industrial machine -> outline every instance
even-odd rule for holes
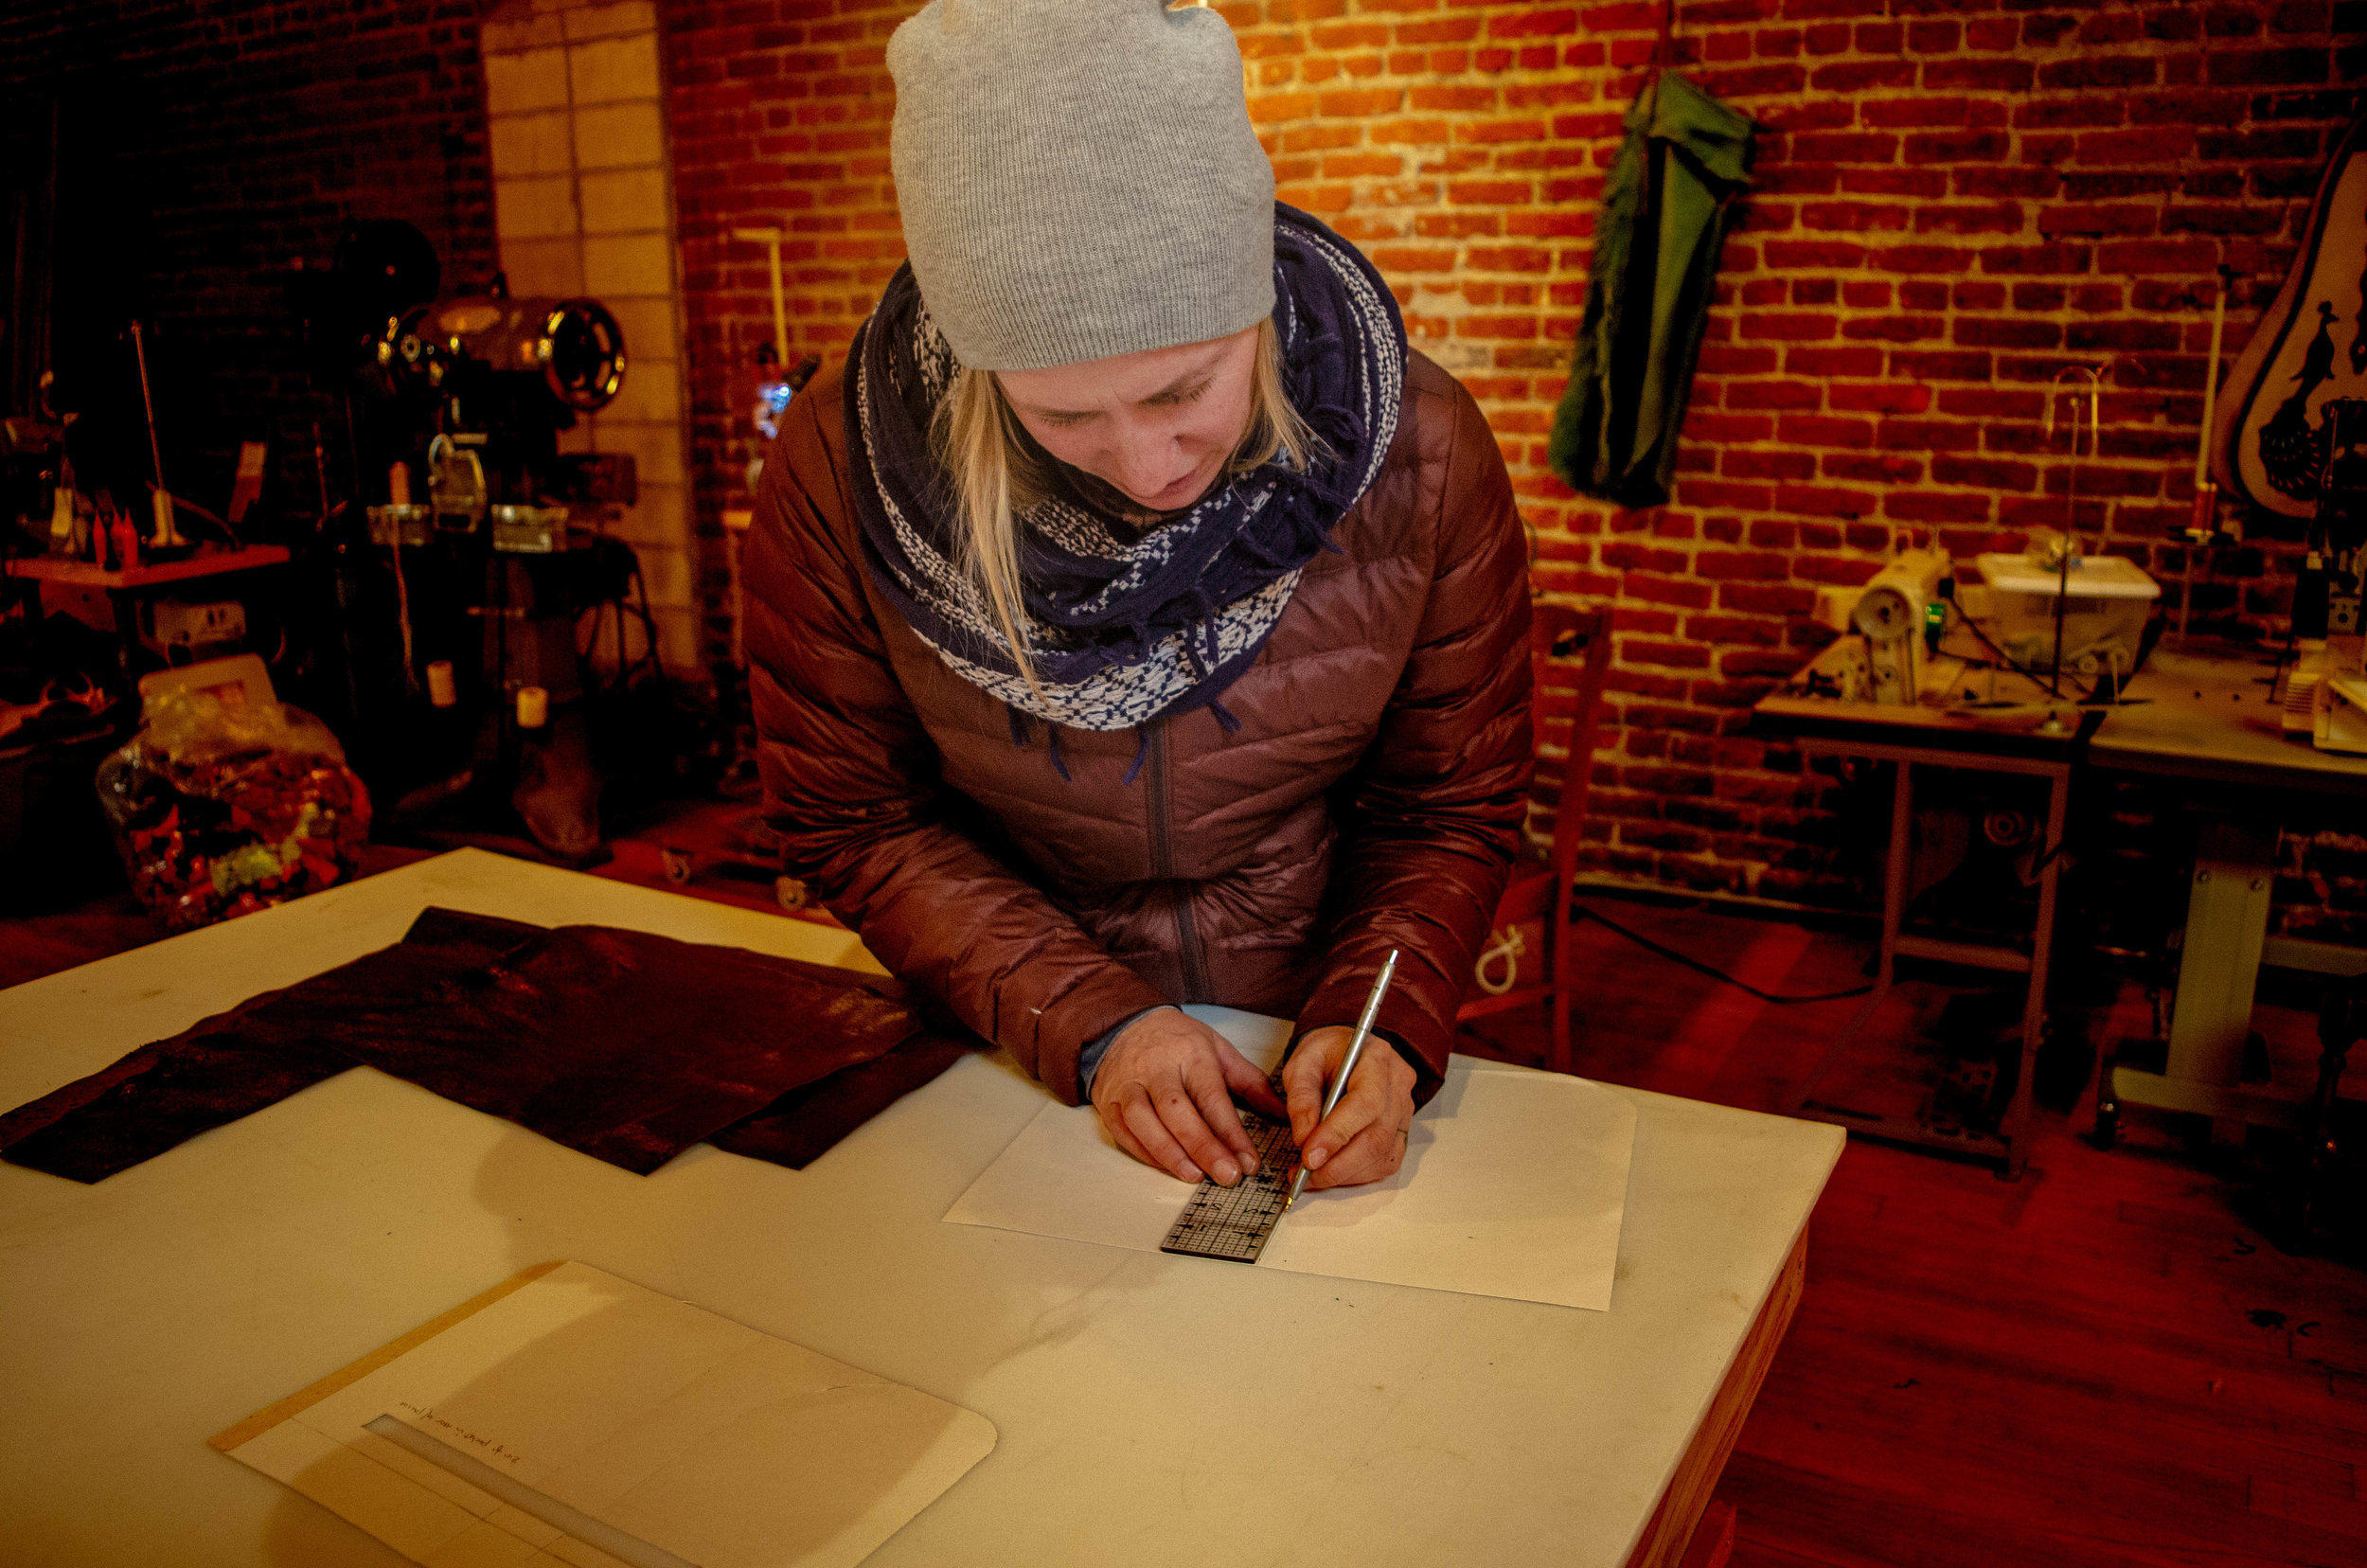
[[[1926,633],[1941,579],[1948,574],[1949,561],[1942,551],[1928,548],[1903,552],[1864,586],[1850,613],[1851,623],[1866,640],[1871,702],[1888,704],[1913,704],[1917,699],[1927,647]]]
[[[2316,472],[2318,486],[2304,563],[2295,590],[2290,657],[2279,674],[2286,732],[2309,736],[2321,749],[2353,752],[2367,750],[2367,629],[2361,619],[2362,579],[2367,579],[2367,400],[2337,398],[2323,406],[2324,457]]]
[[[393,826],[500,835],[512,810],[544,853],[578,864],[599,854],[598,804],[604,773],[596,732],[618,728],[616,697],[632,686],[664,685],[635,555],[604,528],[638,493],[632,456],[561,453],[560,435],[615,399],[626,377],[627,348],[615,317],[595,299],[511,299],[499,291],[437,299],[434,254],[407,224],[351,228],[329,280],[312,289],[311,320],[323,361],[351,392],[360,500],[343,518],[337,584],[357,760]]]
[[[1932,629],[1944,615],[1940,587],[1950,570],[1946,553],[1931,547],[1903,552],[1860,588],[1828,587],[1819,591],[1814,619],[1844,636],[1818,659],[1810,674],[1810,690],[1841,700],[1908,706],[1916,702],[1926,660],[1935,644]]]
[[[1936,547],[1904,550],[1861,587],[1827,587],[1819,592],[1813,618],[1842,635],[1805,671],[1800,683],[1810,695],[1883,705],[1916,704],[1935,658],[1961,659],[1968,669],[2007,670],[2025,677],[2044,695],[2109,697],[2145,658],[2160,587],[2142,568],[2120,557],[2084,557],[2056,535],[2040,533],[2027,555],[1982,554],[1962,572]]]

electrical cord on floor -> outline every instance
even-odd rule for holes
[[[1875,988],[1870,985],[1843,990],[1803,996],[1787,996],[1771,993],[1621,925],[1587,906],[1573,903],[1577,917],[1593,920],[1617,935],[1660,956],[1737,989],[1768,1004],[1787,1006],[1811,1004],[1861,997],[1870,994]]]

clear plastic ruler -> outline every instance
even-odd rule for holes
[[[1166,1253],[1254,1263],[1283,1212],[1290,1180],[1299,1157],[1287,1122],[1277,1122],[1242,1108],[1242,1123],[1261,1159],[1258,1172],[1228,1188],[1206,1179],[1198,1185],[1160,1249]]]

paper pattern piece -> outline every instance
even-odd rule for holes
[[[1611,1307],[1636,1114],[1628,1100],[1586,1080],[1453,1058],[1441,1091],[1413,1122],[1406,1162],[1390,1181],[1335,1192],[1309,1189],[1274,1228],[1256,1267],[1603,1310]],[[1133,1160],[1110,1142],[1092,1108],[1048,1104],[944,1216],[945,1221],[1156,1252],[1194,1188]],[[1288,1027],[1223,1009],[1191,1008],[1270,1071]],[[1238,1265],[1186,1258],[1186,1267]]]
[[[214,1441],[233,1457],[295,1488],[428,1568],[852,1568],[993,1450],[995,1429],[976,1414],[576,1262],[560,1264],[477,1310],[448,1314],[440,1328],[281,1404]]]

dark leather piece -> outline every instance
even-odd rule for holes
[[[274,1044],[257,1049],[236,1036],[219,1041],[193,1034],[142,1047],[108,1068],[0,1117],[0,1156],[9,1163],[83,1183],[94,1183],[166,1151],[191,1137],[260,1110],[354,1065],[351,1060],[327,1048]]]
[[[800,1169],[901,1096],[935,1079],[973,1045],[950,1034],[923,1033],[910,1038],[884,1056],[845,1068],[781,1096],[763,1111],[704,1140],[718,1149]]]
[[[203,1022],[182,1035],[140,1049],[112,1067],[0,1118],[0,1158],[80,1181],[96,1181],[355,1064],[367,1064],[627,1168],[647,1174],[694,1143],[755,1116],[772,1125],[741,1138],[747,1153],[776,1146],[811,1159],[866,1114],[941,1072],[965,1047],[929,1033],[894,982],[792,960],[602,927],[543,928],[431,909],[400,944]],[[908,1042],[936,1044],[837,1093],[784,1103],[783,1096],[893,1053]]]
[[[83,1183],[95,1182],[153,1157],[204,1131],[243,1117],[357,1064],[317,1025],[395,1014],[416,1003],[425,989],[471,968],[487,964],[542,929],[433,908],[418,918],[402,942],[280,990],[262,993],[172,1038],[142,1046],[109,1067],[0,1116],[0,1159]]]

